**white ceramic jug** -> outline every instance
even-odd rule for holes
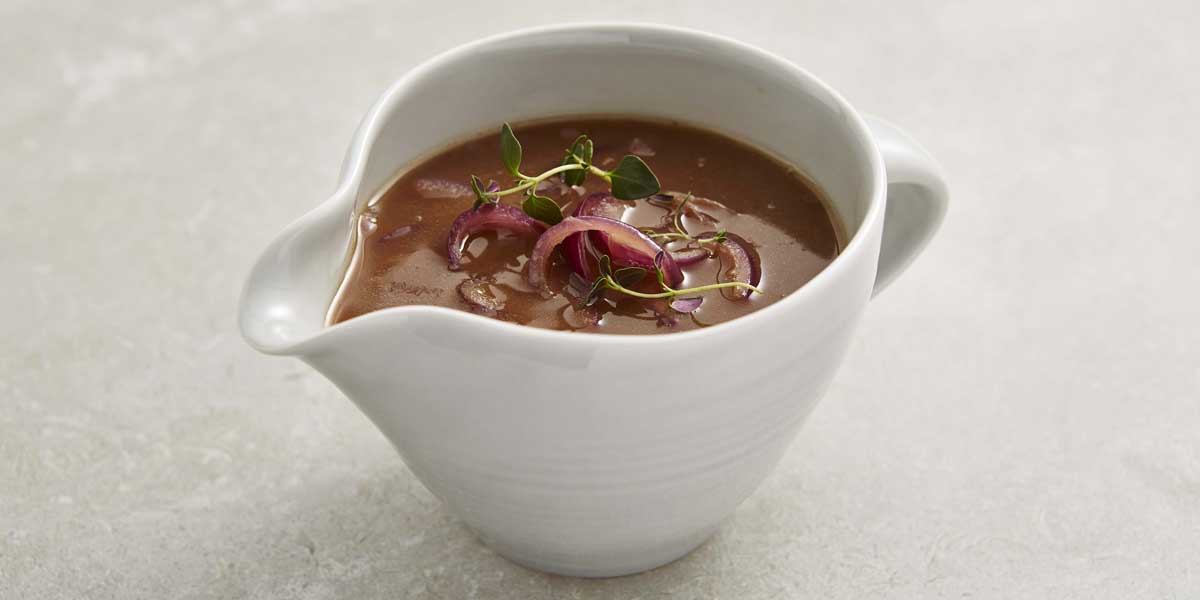
[[[517,563],[561,574],[606,577],[649,569],[679,558],[703,542],[772,469],[833,376],[869,299],[905,267],[935,231],[945,211],[946,189],[934,161],[904,134],[880,121],[862,118],[833,90],[791,63],[755,48],[714,35],[668,27],[624,24],[586,24],[534,29],[494,37],[452,50],[416,68],[387,90],[363,120],[345,160],[340,185],[329,199],[283,231],[254,265],[240,303],[240,326],[247,341],[262,352],[300,357],[330,379],[386,434],[421,481],[488,545]],[[701,330],[666,335],[620,336],[539,330],[447,308],[416,306],[389,308],[325,328],[323,321],[344,269],[357,211],[405,166],[472,135],[493,131],[501,123],[571,114],[628,114],[679,119],[746,141],[798,167],[825,191],[846,225],[851,241],[831,265],[791,296],[742,318]]]

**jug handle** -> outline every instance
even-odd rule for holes
[[[907,134],[893,124],[878,118],[869,116],[865,119],[883,159],[888,187],[885,215],[878,266],[873,293],[877,295],[905,270],[928,243],[944,219],[948,202],[948,189],[940,167],[930,154]]]

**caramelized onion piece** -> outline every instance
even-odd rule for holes
[[[421,178],[416,181],[414,186],[417,191],[422,197],[430,199],[468,198],[474,196],[470,187],[464,184],[443,179],[431,178]]]
[[[723,204],[714,200],[693,195],[684,207],[684,215],[711,225],[721,221],[720,215],[730,216],[738,214]],[[654,205],[672,211],[677,210],[689,194],[675,191],[668,191],[651,196],[647,201]]]
[[[382,241],[387,241],[406,236],[416,230],[417,224],[415,223],[399,227],[384,235],[379,239]]]
[[[544,294],[551,293],[546,282],[546,272],[553,250],[574,234],[596,231],[606,235],[609,249],[614,262],[618,262],[615,255],[618,251],[629,262],[621,263],[653,269],[655,256],[663,250],[654,241],[632,226],[617,220],[596,216],[572,216],[547,229],[537,240],[528,263],[526,276],[530,285]],[[662,265],[666,282],[673,287],[678,285],[683,279],[682,273],[672,257],[664,255]]]
[[[594,306],[580,307],[574,304],[568,304],[560,313],[561,320],[571,329],[576,330],[599,326],[602,316],[601,312]]]
[[[718,252],[730,262],[723,274],[725,281],[737,281],[753,286],[757,286],[761,279],[761,264],[759,256],[752,244],[735,234],[726,232],[724,240],[717,245]],[[722,294],[727,298],[735,300],[747,300],[754,291],[746,288],[739,287],[723,289]],[[700,238],[715,236],[717,232],[708,232],[700,234]]]
[[[571,187],[562,182],[560,178],[556,177],[552,177],[538,183],[535,187],[535,191],[552,193],[564,197],[569,193],[573,191]]]
[[[680,313],[670,307],[670,301],[666,299],[657,299],[653,300],[647,300],[643,302],[654,316],[658,327],[668,328],[672,328],[678,325]]]
[[[630,153],[640,156],[647,157],[652,157],[656,155],[656,151],[642,140],[635,137],[630,144],[629,149]]]
[[[459,294],[471,307],[473,312],[494,317],[505,307],[503,301],[496,297],[489,287],[495,281],[489,277],[472,277],[463,281],[458,288]]]
[[[462,252],[465,242],[469,236],[480,231],[491,230],[507,230],[517,234],[533,237],[539,236],[545,229],[545,224],[530,217],[518,208],[503,204],[486,204],[476,209],[469,209],[458,216],[453,223],[448,236],[447,247],[448,265],[451,271],[461,269]]]
[[[679,321],[677,314],[674,310],[662,311],[658,310],[654,310],[656,321],[656,326],[661,327],[672,328],[678,325]]]

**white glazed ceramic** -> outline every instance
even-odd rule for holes
[[[498,36],[452,50],[416,68],[387,90],[363,120],[349,151],[338,188],[328,200],[288,227],[265,251],[248,278],[240,305],[240,328],[249,343],[265,353],[298,356],[332,380],[391,440],[415,475],[490,547],[518,563],[561,574],[611,576],[646,570],[679,558],[703,542],[769,473],[829,383],[871,296],[903,270],[935,231],[945,211],[946,190],[934,161],[904,134],[883,122],[863,119],[829,87],[787,61],[729,39],[671,27],[625,24],[592,24],[542,28]],[[797,166],[827,192],[852,236],[843,254],[806,286],[776,304],[731,322],[681,334],[642,336],[567,333],[530,328],[444,308],[411,306],[378,311],[325,329],[326,310],[343,274],[355,212],[403,167],[460,139],[495,130],[501,122],[594,112],[669,117],[696,123],[754,144]]]

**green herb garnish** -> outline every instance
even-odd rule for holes
[[[546,223],[550,225],[554,225],[562,221],[564,217],[559,206],[551,198],[538,195],[531,189],[522,203],[522,210],[531,217]]]
[[[580,164],[590,168],[593,159],[594,143],[585,135],[580,135],[567,150],[563,160],[560,165]],[[586,177],[587,170],[563,173],[562,177],[565,184],[571,186],[582,185]]]
[[[756,293],[765,293],[760,289],[744,282],[727,282],[682,289],[671,288],[666,282],[662,264],[665,251],[660,251],[656,256],[654,262],[654,270],[657,281],[663,291],[654,293],[639,292],[630,288],[643,280],[649,271],[639,267],[626,267],[612,271],[610,256],[602,255],[598,258],[599,275],[592,284],[590,291],[582,300],[582,306],[589,306],[597,301],[605,289],[612,290],[642,299],[671,299],[671,307],[680,312],[690,313],[700,306],[700,298],[677,298],[681,296],[701,293],[714,290],[730,288],[739,288],[748,289]]]
[[[502,159],[508,172],[515,177],[519,177],[519,169],[523,156],[523,149],[508,123],[503,123],[501,131],[501,147]]]
[[[683,225],[682,219],[685,207],[694,196],[689,191],[682,202],[676,207],[672,209],[671,216],[672,225],[675,231],[671,232],[660,232],[652,228],[645,228],[640,231],[653,239],[670,241],[677,240],[682,240],[701,243],[718,243],[726,240],[726,230],[720,229],[713,235],[702,237],[695,237],[688,233]]]
[[[503,123],[501,130],[501,158],[506,169],[515,179],[515,185],[507,189],[491,191],[485,188],[478,177],[471,175],[471,186],[476,196],[474,210],[487,203],[496,204],[501,197],[524,192],[526,197],[522,204],[522,210],[531,217],[552,225],[564,219],[560,208],[552,199],[536,194],[538,183],[560,174],[567,185],[576,186],[581,185],[589,173],[596,175],[611,185],[613,196],[623,200],[636,200],[658,193],[660,189],[659,181],[643,160],[633,155],[625,155],[614,170],[608,171],[599,168],[592,164],[594,144],[586,135],[579,136],[566,152],[561,164],[536,176],[524,175],[520,170],[523,154],[522,146],[508,123]]]

